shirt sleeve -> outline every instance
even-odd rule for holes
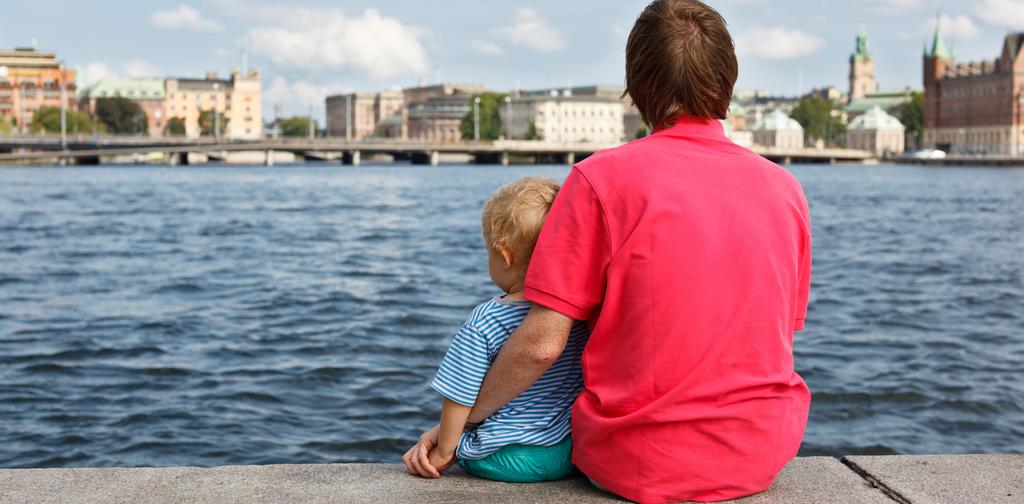
[[[800,331],[804,330],[808,307],[812,268],[812,239],[808,215],[808,219],[801,247],[800,259],[797,290],[797,301],[795,307],[795,331]]]
[[[490,360],[486,338],[473,325],[465,324],[456,334],[452,341],[432,382],[431,387],[443,396],[461,405],[472,407],[475,403],[480,388],[490,365]]]
[[[607,271],[612,255],[608,224],[600,199],[587,179],[578,169],[573,169],[565,181],[547,217],[530,262],[525,283],[524,295],[528,300],[551,309],[576,320],[587,320],[603,300],[606,286]]]

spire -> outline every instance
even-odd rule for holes
[[[866,60],[870,60],[871,56],[868,47],[868,36],[863,25],[862,24],[856,38],[856,42],[855,51],[852,58],[859,61]]]
[[[931,52],[928,56],[944,59],[948,59],[952,56],[947,49],[942,35],[941,26],[942,19],[940,10],[936,16],[936,26]]]

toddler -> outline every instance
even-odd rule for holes
[[[528,177],[501,187],[487,202],[483,211],[482,226],[489,258],[490,279],[506,293],[478,306],[454,337],[431,386],[444,397],[437,447],[430,452],[430,462],[440,469],[457,460],[468,473],[488,479],[510,482],[535,482],[562,479],[572,474],[570,422],[571,408],[582,388],[581,357],[588,334],[586,323],[576,322],[571,331],[567,345],[561,356],[533,386],[472,429],[464,427],[488,369],[507,339],[523,321],[532,304],[523,297],[524,282],[530,258],[545,218],[560,187],[554,180],[540,177]]]

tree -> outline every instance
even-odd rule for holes
[[[504,104],[504,100],[507,94],[490,92],[486,92],[470,98],[470,109],[461,121],[459,128],[464,140],[474,140],[474,112],[473,107],[475,98],[480,98],[481,102],[479,106],[480,120],[479,130],[481,140],[497,140],[503,133],[500,115],[501,108]]]
[[[841,119],[841,112],[836,104],[832,100],[819,96],[814,96],[801,100],[790,116],[803,126],[807,138],[811,140],[822,140],[829,145],[835,145],[846,132],[846,126]]]
[[[126,134],[143,135],[148,133],[148,117],[137,103],[122,97],[114,97],[112,98],[100,98],[96,100],[96,116],[98,120],[111,134]]]
[[[535,122],[532,121],[528,124],[525,136],[525,140],[531,140],[536,141],[543,140],[543,133],[537,130]]]
[[[13,124],[4,119],[0,116],[0,134],[8,134],[12,133],[13,129],[14,129]]]
[[[923,139],[923,122],[924,94],[919,92],[913,94],[912,99],[901,106],[898,112],[899,118],[906,128],[906,132],[914,141],[916,145],[920,145]]]
[[[36,110],[30,128],[31,132],[60,133],[61,127],[60,108],[53,106],[43,106]],[[92,121],[88,115],[83,113],[72,110],[66,110],[66,132],[74,134],[91,133],[93,129],[93,125]]]
[[[289,137],[307,137],[309,134],[310,123],[312,122],[312,126],[314,133],[318,128],[318,124],[316,120],[312,119],[308,116],[294,116],[289,118],[279,120],[278,124],[280,128],[282,136]]]
[[[170,117],[165,126],[164,135],[169,136],[176,136],[178,137],[186,135],[186,131],[185,120],[180,117]]]
[[[204,136],[223,136],[229,122],[223,113],[218,112],[215,117],[213,110],[202,110],[199,115],[198,122],[200,130],[200,134]],[[215,135],[214,132],[214,127],[218,128]]]

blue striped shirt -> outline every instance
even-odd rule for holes
[[[538,446],[552,446],[563,440],[570,432],[570,414],[572,406],[582,388],[581,356],[589,334],[586,323],[577,321],[573,326],[565,349],[560,357],[534,385],[490,416],[479,428],[462,436],[456,454],[460,459],[475,460],[484,458],[509,444],[521,444]],[[473,406],[487,371],[508,338],[522,322],[532,306],[530,302],[511,302],[498,297],[479,305],[454,337],[431,386],[446,398],[465,406]]]

